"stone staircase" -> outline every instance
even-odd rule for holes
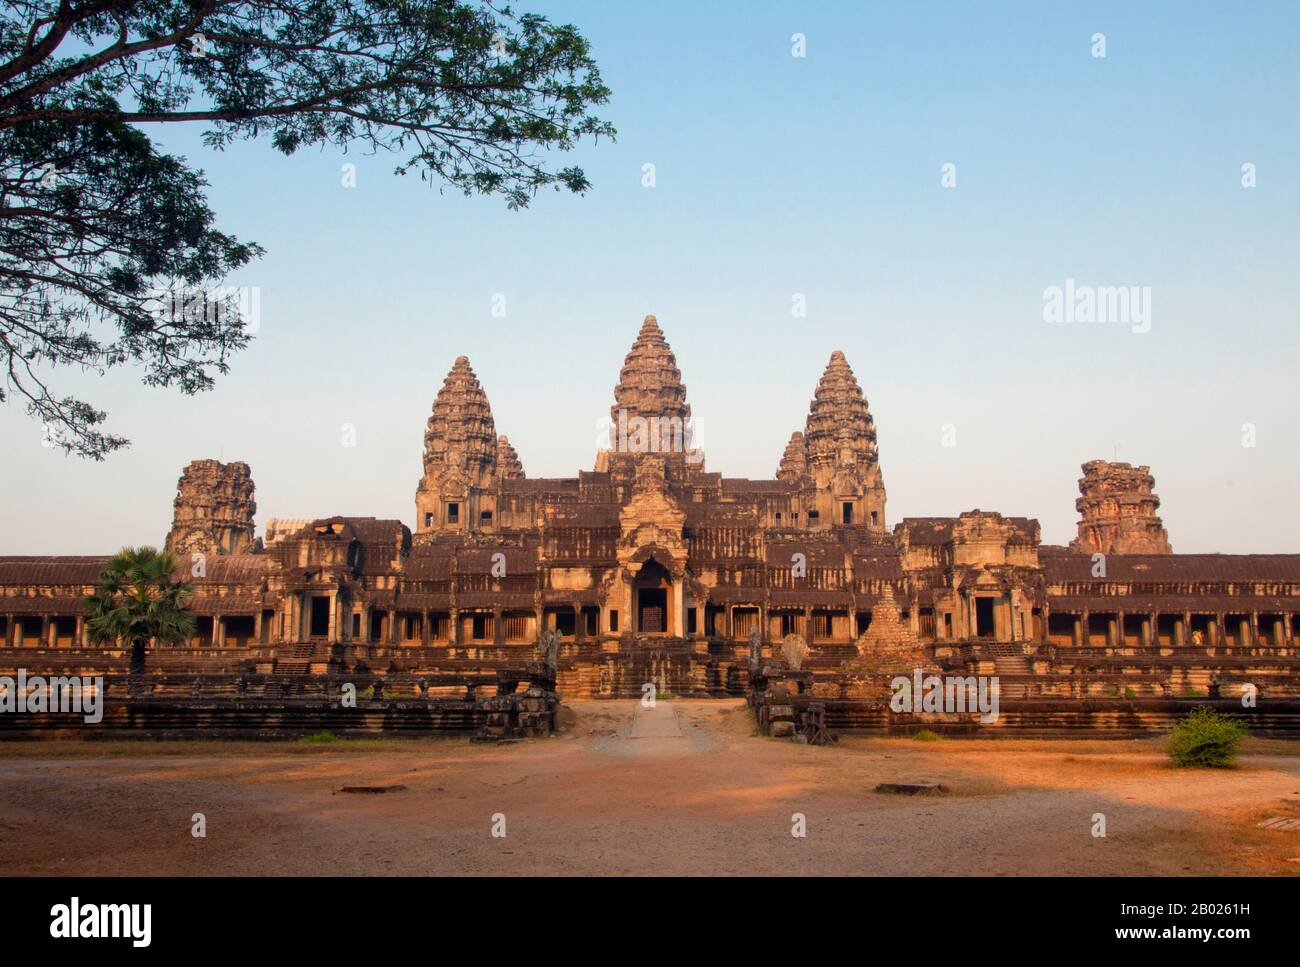
[[[659,692],[681,697],[693,694],[696,690],[695,666],[697,659],[692,643],[686,638],[636,636],[620,643],[620,651],[613,656],[607,674],[603,676],[597,697],[608,698],[642,698],[645,683],[654,683]]]
[[[993,659],[998,677],[1001,698],[1020,698],[1026,695],[1026,686],[1013,680],[1033,673],[1024,652],[1022,646],[1015,643],[999,642],[986,645],[984,651]]]
[[[277,675],[292,677],[304,676],[310,674],[310,667],[317,647],[312,642],[300,642],[293,645],[293,649],[289,657],[276,659],[275,666],[275,671]]]

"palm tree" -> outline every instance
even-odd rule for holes
[[[131,674],[138,675],[144,671],[146,645],[151,639],[159,643],[180,644],[190,639],[195,629],[195,617],[185,609],[194,592],[191,586],[172,577],[179,566],[179,559],[173,552],[148,546],[124,548],[106,562],[100,576],[97,590],[86,598],[87,626],[92,640],[99,644],[120,640],[131,642]]]

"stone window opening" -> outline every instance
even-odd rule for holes
[[[842,524],[849,525],[853,524],[853,506],[851,502],[842,502]]]
[[[487,639],[487,616],[482,614],[477,614],[472,617],[471,628],[471,638],[476,641],[481,641]]]
[[[449,524],[457,524],[459,521],[459,504],[456,502],[450,502],[447,506],[447,515],[446,519]]]
[[[432,526],[434,521],[434,516],[432,512],[426,512],[424,516],[424,523],[426,528]]]
[[[878,512],[872,511],[870,514],[870,521],[873,526],[878,525]]]
[[[810,524],[816,523],[819,519],[819,511],[815,510],[811,510],[807,512],[807,519]]]
[[[619,615],[617,610],[611,610],[609,613],[609,624],[611,632],[618,632],[619,628]]]
[[[480,524],[491,525],[493,520],[493,510],[484,510],[480,512]]]

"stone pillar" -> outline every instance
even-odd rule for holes
[[[1127,645],[1125,621],[1126,616],[1124,611],[1118,610],[1114,617],[1115,627],[1114,644],[1120,647],[1123,647]]]
[[[1178,632],[1176,644],[1186,646],[1191,640],[1191,611],[1184,611],[1180,627],[1177,630]]]
[[[669,633],[678,637],[685,637],[686,633],[684,614],[684,579],[680,578],[674,580],[672,584],[673,606],[673,630]]]
[[[398,610],[395,607],[388,610],[389,620],[388,639],[388,643],[395,646],[400,643],[400,623]]]
[[[52,626],[49,615],[42,615],[41,618],[42,623],[41,628],[40,647],[47,648],[51,646],[50,642]]]
[[[575,644],[581,644],[584,638],[584,617],[582,605],[576,602],[573,607],[574,615],[574,640]]]
[[[1091,646],[1090,614],[1089,609],[1085,607],[1082,610],[1080,621],[1081,621],[1081,631],[1082,635],[1081,642],[1081,646]]]
[[[1250,638],[1249,645],[1259,645],[1259,615],[1257,611],[1251,611],[1249,615],[1249,630]]]
[[[505,633],[502,608],[497,607],[492,610],[493,624],[493,643],[499,645],[503,644],[505,640]]]
[[[450,626],[449,643],[450,646],[458,646],[461,642],[460,615],[458,608],[451,607],[449,614]]]

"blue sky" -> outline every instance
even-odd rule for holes
[[[655,313],[676,353],[712,471],[769,479],[832,350],[843,348],[867,395],[878,427],[889,520],[980,509],[1039,518],[1049,544],[1073,537],[1079,464],[1100,456],[1151,465],[1175,551],[1300,551],[1300,523],[1291,508],[1300,455],[1295,441],[1300,182],[1300,9],[1293,4],[619,3],[524,1],[516,6],[577,24],[590,39],[613,98],[603,111],[620,136],[554,160],[581,163],[596,186],[585,197],[549,194],[517,213],[498,200],[441,194],[415,177],[393,177],[394,157],[312,150],[286,159],[259,141],[218,153],[202,147],[196,129],[150,127],[150,135],[206,171],[221,228],[264,245],[268,255],[230,281],[261,288],[262,331],[214,391],[192,398],[139,385],[138,373],[60,374],[58,386],[98,402],[133,446],[96,465],[40,447],[41,430],[14,404],[0,406],[6,454],[0,553],[96,553],[163,538],[180,469],[196,457],[248,460],[257,485],[258,519],[348,513],[412,519],[423,431],[433,397],[457,354],[468,355],[530,476],[570,476],[593,465],[598,419],[607,414],[621,361],[646,313]],[[1072,278],[1080,285],[1150,287],[1152,328],[1043,322],[1043,290]],[[343,162],[358,165],[357,188],[339,187]],[[1256,165],[1258,187],[1241,187],[1242,164]],[[806,35],[806,58],[791,57],[792,34]],[[791,318],[793,294],[806,296],[807,318]],[[943,164],[956,165],[956,188],[940,186]],[[343,423],[356,425],[356,447],[341,446]],[[1106,58],[1091,56],[1095,32],[1106,34]],[[656,188],[642,188],[643,164],[655,164]],[[506,318],[491,316],[493,294],[506,296]],[[941,446],[945,423],[954,425],[957,446]],[[1255,426],[1256,446],[1241,446],[1245,423]]]

